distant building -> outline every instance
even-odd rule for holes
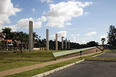
[[[7,46],[7,44],[8,42],[8,46],[11,47],[13,46],[13,44],[12,40],[1,40],[3,46]]]
[[[4,40],[5,35],[2,33],[0,33],[0,41]]]

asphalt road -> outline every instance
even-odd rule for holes
[[[97,56],[98,57],[116,57],[116,53],[110,52],[106,53],[105,53],[101,55]]]
[[[45,77],[116,77],[116,62],[111,62],[97,61],[85,61],[83,62],[70,67],[57,72],[51,74]]]

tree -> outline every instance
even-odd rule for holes
[[[98,46],[98,43],[94,41],[91,41],[87,43],[87,46],[90,47],[94,46]]]
[[[0,37],[0,38],[4,38],[1,34]]]
[[[104,45],[105,39],[106,38],[101,38],[102,44],[103,45]]]
[[[7,44],[6,45],[8,50],[8,41],[7,41],[9,38],[9,36],[11,32],[11,28],[3,28],[2,31],[2,33],[6,35],[5,38]]]
[[[21,47],[20,45],[21,50],[21,54],[22,52],[23,42],[26,42],[27,44],[28,40],[28,34],[21,32],[17,32],[16,35],[17,33],[16,40],[21,42]],[[27,46],[26,44],[25,46]]]
[[[16,32],[11,32],[9,35],[9,39],[12,39],[12,43],[14,48],[16,45],[15,46],[16,42],[15,44],[16,36],[17,38]]]
[[[39,39],[37,34],[35,33],[37,32],[33,32],[33,40]]]
[[[104,51],[104,46],[105,38],[101,38],[103,49]]]
[[[111,25],[109,29],[108,36],[108,44],[109,44],[114,48],[116,48],[116,30],[115,26]]]

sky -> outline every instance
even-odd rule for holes
[[[86,43],[90,41],[95,41],[100,43],[101,45],[101,38],[106,38],[107,41],[107,33],[109,30],[109,26],[112,25],[116,26],[116,4],[115,6],[116,0],[0,0],[0,31],[2,31],[2,28],[7,27],[9,27],[13,30],[11,31],[22,31],[28,33],[29,33],[29,21],[33,21],[34,25],[34,32],[36,32],[40,37],[41,35],[41,39],[46,38],[46,29],[49,29],[49,37],[52,41],[53,40],[55,39],[55,35],[57,32],[59,39],[58,37],[59,42],[61,39],[61,35],[62,37],[63,35],[65,40],[66,38],[72,42],[74,42],[82,44]]]

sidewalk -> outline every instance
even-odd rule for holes
[[[0,73],[0,77],[13,74],[20,73],[26,71],[31,70],[42,67],[46,66],[57,63],[70,60],[73,59],[80,57],[81,56],[74,56],[76,57],[72,57],[60,59],[53,61],[46,62],[39,64],[32,65],[19,68],[11,69],[10,70],[2,71]],[[85,56],[94,54],[96,53],[91,53],[89,54],[82,55]]]

